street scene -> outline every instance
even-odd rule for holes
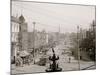
[[[95,6],[75,5],[60,4],[54,3],[30,2],[32,1],[12,1],[11,9],[11,74],[29,74],[33,73],[52,72],[58,72],[71,71],[90,70],[96,69],[96,30],[95,11]]]

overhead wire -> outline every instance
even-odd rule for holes
[[[50,13],[52,11],[46,10],[44,13],[43,12],[39,11],[39,9],[42,9],[38,7],[36,10],[36,7],[35,8],[27,8],[31,10],[30,12],[31,12],[33,11],[37,13],[38,12],[38,13],[43,15],[46,16],[46,17],[49,16],[49,18],[54,19],[59,21],[62,21],[63,24],[65,22],[65,25],[66,23],[68,24],[69,23],[69,24],[72,24],[72,22],[70,22],[70,23],[64,19],[62,19],[58,17],[56,15],[51,15],[52,13]],[[25,7],[25,5],[23,7],[25,7],[26,9],[27,7]],[[27,4],[28,6],[30,5]],[[27,10],[25,9],[25,10]],[[36,12],[36,11],[38,11]],[[31,6],[30,6],[31,7]],[[38,10],[37,9],[38,9]],[[48,11],[48,12],[47,11]],[[47,12],[47,13],[46,13]],[[49,14],[48,14],[49,13]]]
[[[35,16],[32,14],[33,12],[32,13],[33,10],[24,6],[21,8],[25,9],[22,11],[27,11],[29,13],[30,11],[31,15]],[[54,28],[56,27],[57,28],[59,27],[57,26],[58,27],[50,25],[41,23],[39,22],[36,23],[42,24],[43,27],[43,25],[48,26]],[[43,15],[43,13],[39,12],[38,13],[34,10],[35,15],[36,14],[42,15],[41,14]],[[20,5],[18,4],[16,4],[14,5],[20,7]],[[44,14],[45,17],[47,14]],[[65,29],[67,28],[62,28]],[[31,18],[33,18],[32,16]],[[54,19],[53,17],[52,19]],[[55,16],[55,18],[56,18],[56,17]],[[58,19],[58,18],[57,17],[57,19]]]

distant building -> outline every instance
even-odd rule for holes
[[[62,38],[63,40],[65,36],[61,33],[57,32],[49,32],[48,35],[48,44],[52,46],[58,45],[58,44],[62,42]]]
[[[34,47],[34,33],[32,32],[28,32],[28,47],[29,51],[32,51]]]
[[[46,46],[48,43],[48,37],[46,32],[44,31],[40,31],[42,32],[35,30],[35,35],[34,32],[28,32],[28,47],[31,51],[34,47],[36,49],[40,49],[42,47]]]

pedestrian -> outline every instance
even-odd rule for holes
[[[19,55],[19,53],[18,53],[15,59],[15,62],[16,66],[20,66],[23,67],[23,61],[21,57]]]
[[[72,62],[71,61],[71,58],[69,56],[69,62],[68,63]]]

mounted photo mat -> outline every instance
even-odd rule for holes
[[[71,71],[90,70],[96,69],[96,6],[94,5],[90,5],[72,4],[47,2],[27,1],[12,0],[11,3],[11,74],[30,74],[48,72],[46,73],[53,72],[58,72]]]

